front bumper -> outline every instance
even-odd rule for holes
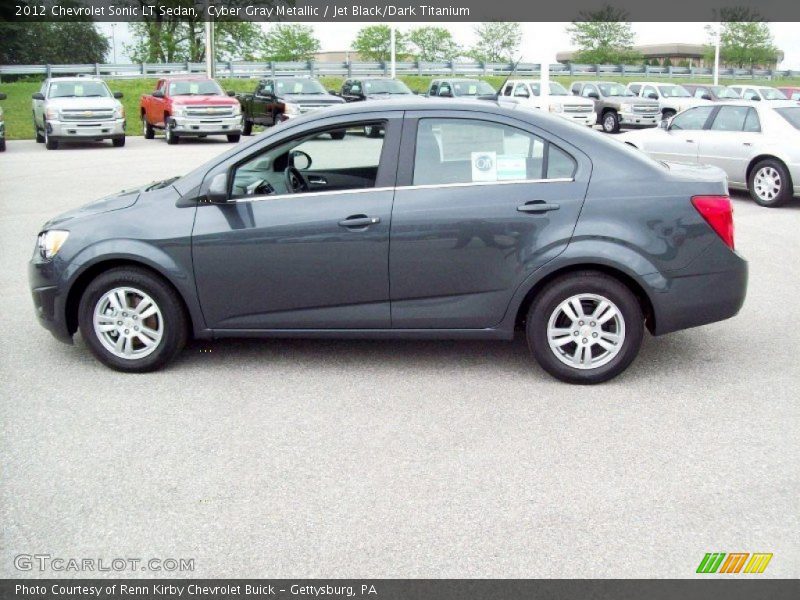
[[[568,112],[552,113],[550,114],[555,114],[572,122],[589,127],[593,127],[596,122],[596,113],[593,111],[588,113],[572,113]]]
[[[628,112],[619,113],[619,124],[628,128],[638,128],[655,127],[661,119],[661,113],[656,113],[648,114]]]
[[[242,117],[240,116],[216,118],[212,118],[172,116],[168,125],[176,134],[183,136],[228,135],[240,134],[243,128]]]
[[[50,138],[57,140],[82,139],[104,139],[124,137],[125,133],[125,119],[114,119],[116,120],[98,121],[69,121],[47,120],[46,124]]]
[[[72,344],[72,338],[66,318],[66,299],[58,284],[58,278],[55,261],[44,261],[35,256],[28,264],[28,276],[35,313],[40,324],[49,331],[57,340]]]

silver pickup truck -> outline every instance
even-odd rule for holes
[[[100,79],[78,77],[80,78],[49,78],[45,80],[39,92],[33,94],[32,111],[34,129],[37,143],[45,143],[47,150],[56,150],[61,142],[111,139],[115,147],[125,146],[125,118],[124,109],[119,100],[123,95],[119,92],[111,93],[104,81]]]

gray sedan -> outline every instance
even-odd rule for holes
[[[725,319],[737,313],[745,298],[748,265],[734,249],[731,206],[722,172],[715,168],[662,164],[594,132],[539,111],[503,108],[497,102],[413,100],[353,103],[299,117],[235,147],[185,176],[115,195],[53,219],[42,227],[28,271],[37,318],[59,339],[69,342],[78,330],[97,359],[120,371],[149,371],[166,365],[190,337],[318,337],[510,339],[525,334],[535,359],[551,374],[570,383],[598,383],[619,374],[636,358],[645,328],[657,335]],[[365,136],[367,128],[378,128],[378,136]]]
[[[791,101],[756,103],[745,101],[735,101],[691,108],[677,115],[668,123],[656,129],[626,133],[616,138],[643,151],[655,159],[717,166],[726,171],[730,188],[748,190],[755,201],[762,206],[775,207],[785,203],[795,195],[800,195],[800,106]]]

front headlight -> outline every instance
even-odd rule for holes
[[[286,103],[284,109],[284,114],[289,115],[296,115],[300,114],[300,108],[298,104],[290,103]]]
[[[41,232],[37,240],[37,244],[39,252],[42,258],[47,259],[51,259],[57,254],[64,243],[68,239],[69,232],[62,230],[50,230]]]
[[[550,112],[559,113],[563,112],[563,105],[558,103],[554,103],[549,105],[549,110]]]
[[[621,111],[624,112],[632,112],[633,110],[633,105],[628,103],[625,103],[621,104]]]
[[[173,107],[172,112],[173,116],[183,116],[185,111],[185,107],[181,105],[173,105]]]
[[[125,111],[123,106],[121,105],[120,105],[115,108],[114,114],[114,118],[117,119],[123,119],[125,116]]]
[[[59,112],[57,108],[48,107],[45,112],[46,118],[49,119],[54,120],[58,120],[59,116]]]
[[[233,114],[234,116],[238,116],[241,115],[241,106],[240,104],[236,104],[233,108]]]

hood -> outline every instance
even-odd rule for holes
[[[63,97],[61,98],[47,98],[47,105],[50,108],[65,109],[114,109],[122,104],[112,97]]]
[[[573,96],[569,95],[565,96],[554,96],[552,95],[548,97],[550,103],[559,103],[563,105],[578,106],[590,106],[594,107],[594,101],[590,99],[577,96]]]
[[[287,102],[299,104],[314,104],[318,105],[331,104],[329,105],[346,103],[344,99],[330,94],[285,94],[280,97]]]
[[[239,104],[238,100],[232,97],[216,95],[193,95],[191,96],[172,96],[170,99],[173,104],[186,105],[224,106],[233,106]]]
[[[383,93],[381,94],[367,94],[366,98],[370,100],[379,100],[394,99],[414,96],[414,94],[404,93]]]

